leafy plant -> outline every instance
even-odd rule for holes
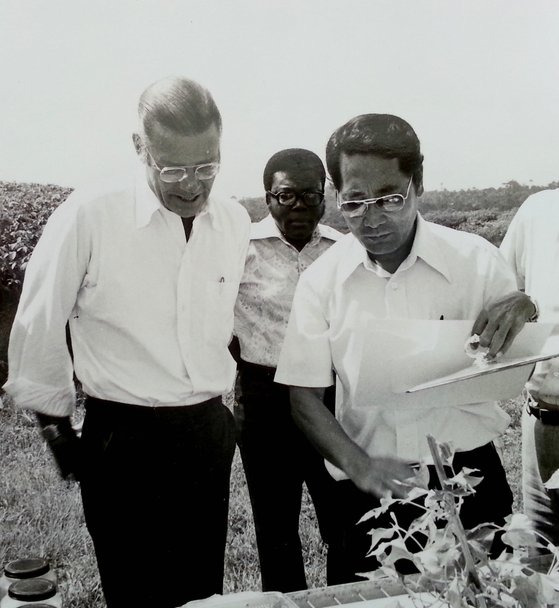
[[[30,256],[48,218],[52,212],[70,193],[72,189],[53,186],[34,184],[21,184],[10,182],[0,182],[0,287],[11,292],[19,292],[23,278],[24,271]]]
[[[410,482],[408,495],[404,498],[383,497],[379,507],[367,513],[361,521],[373,519],[387,512],[396,504],[417,504],[420,514],[406,530],[398,524],[397,517],[391,512],[392,525],[388,528],[376,528],[371,531],[372,540],[369,555],[376,557],[382,565],[379,569],[363,575],[378,583],[400,581],[408,593],[415,598],[417,606],[431,606],[457,608],[521,608],[550,607],[559,605],[559,549],[551,545],[533,530],[527,517],[521,514],[514,514],[508,517],[504,527],[493,524],[482,524],[466,532],[458,518],[464,497],[475,492],[474,488],[482,479],[471,474],[474,470],[466,469],[456,472],[452,469],[452,451],[448,444],[437,444],[433,437],[427,437],[441,489],[428,489],[426,466]],[[543,545],[550,553],[551,563],[546,572],[542,573],[529,566],[528,552]],[[496,533],[502,534],[502,542],[510,548],[495,559],[490,559],[488,550]],[[402,559],[410,560],[418,573],[410,576],[398,573],[397,561]],[[425,599],[424,592],[429,592],[431,599]]]

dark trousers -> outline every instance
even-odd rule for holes
[[[380,565],[374,557],[365,557],[371,546],[371,539],[368,532],[374,528],[391,527],[390,511],[377,519],[370,519],[357,525],[360,518],[370,510],[380,506],[380,500],[359,490],[350,480],[337,481],[336,494],[336,501],[339,511],[338,526],[329,546],[329,557],[334,575],[328,584],[338,584],[364,580],[355,574],[376,570]],[[512,512],[513,495],[507,481],[504,469],[493,443],[489,443],[476,449],[464,452],[457,452],[454,457],[453,468],[457,473],[462,467],[477,468],[476,476],[483,476],[483,481],[475,487],[476,494],[465,497],[459,516],[466,530],[484,522],[492,522],[503,526],[504,518]],[[407,529],[412,521],[421,514],[420,509],[411,505],[399,505],[391,510],[396,516],[400,525]],[[498,537],[493,544],[491,553],[495,558],[505,547]],[[440,487],[433,466],[429,466],[430,476],[429,488]],[[403,574],[413,572],[409,563],[400,567]],[[408,548],[413,551],[411,544]]]
[[[299,529],[303,482],[306,484],[314,504],[322,539],[327,543],[335,514],[332,505],[332,494],[335,483],[325,468],[323,459],[308,442],[291,417],[288,387],[273,382],[274,369],[241,362],[239,369],[241,394],[238,398],[240,403],[235,412],[238,426],[238,440],[251,501],[264,591],[272,590],[285,592],[307,588]],[[329,405],[333,409],[333,391],[329,390]]]
[[[222,592],[224,552],[226,539],[230,472],[235,446],[234,422],[230,412],[216,399],[193,406],[151,408],[108,402],[88,397],[82,435],[84,471],[81,481],[81,490],[86,523],[94,544],[103,590],[109,608],[146,607],[169,608]]]

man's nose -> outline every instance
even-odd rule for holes
[[[368,205],[363,221],[365,225],[371,228],[376,228],[381,225],[385,223],[386,219],[385,212],[381,209],[375,204],[371,204],[373,205]]]
[[[306,206],[301,195],[297,195],[295,198],[295,201],[291,207],[292,207],[292,209],[306,208]]]
[[[196,190],[199,186],[200,180],[196,177],[194,168],[190,168],[186,170],[185,174],[182,178],[178,183],[181,189],[187,191],[192,190]]]

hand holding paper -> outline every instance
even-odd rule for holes
[[[487,359],[495,358],[498,353],[505,353],[511,345],[514,339],[522,329],[524,325],[535,313],[535,307],[529,296],[522,292],[518,291],[509,294],[498,300],[488,308],[481,311],[472,328],[472,334],[479,334],[479,348],[488,348]]]

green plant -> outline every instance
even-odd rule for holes
[[[504,527],[493,524],[482,524],[470,531],[465,531],[459,519],[459,513],[464,496],[475,492],[474,488],[481,479],[473,475],[472,469],[452,470],[452,451],[447,444],[437,444],[433,437],[427,437],[441,489],[429,489],[427,485],[428,476],[425,467],[410,481],[406,498],[385,497],[381,501],[381,506],[367,513],[361,521],[377,517],[399,504],[417,504],[420,514],[407,529],[402,528],[392,512],[392,527],[372,529],[370,555],[375,556],[382,565],[379,569],[365,576],[380,583],[399,580],[410,595],[416,598],[417,605],[457,608],[525,608],[559,606],[559,550],[537,535],[524,514],[514,514],[508,517]],[[539,572],[529,565],[527,558],[529,551],[543,546],[550,552],[551,564],[545,573]],[[490,559],[488,550],[496,533],[502,534],[502,542],[510,548],[495,559]],[[411,576],[399,574],[398,560],[412,561],[417,573]],[[427,601],[422,594],[426,592],[430,594]]]

